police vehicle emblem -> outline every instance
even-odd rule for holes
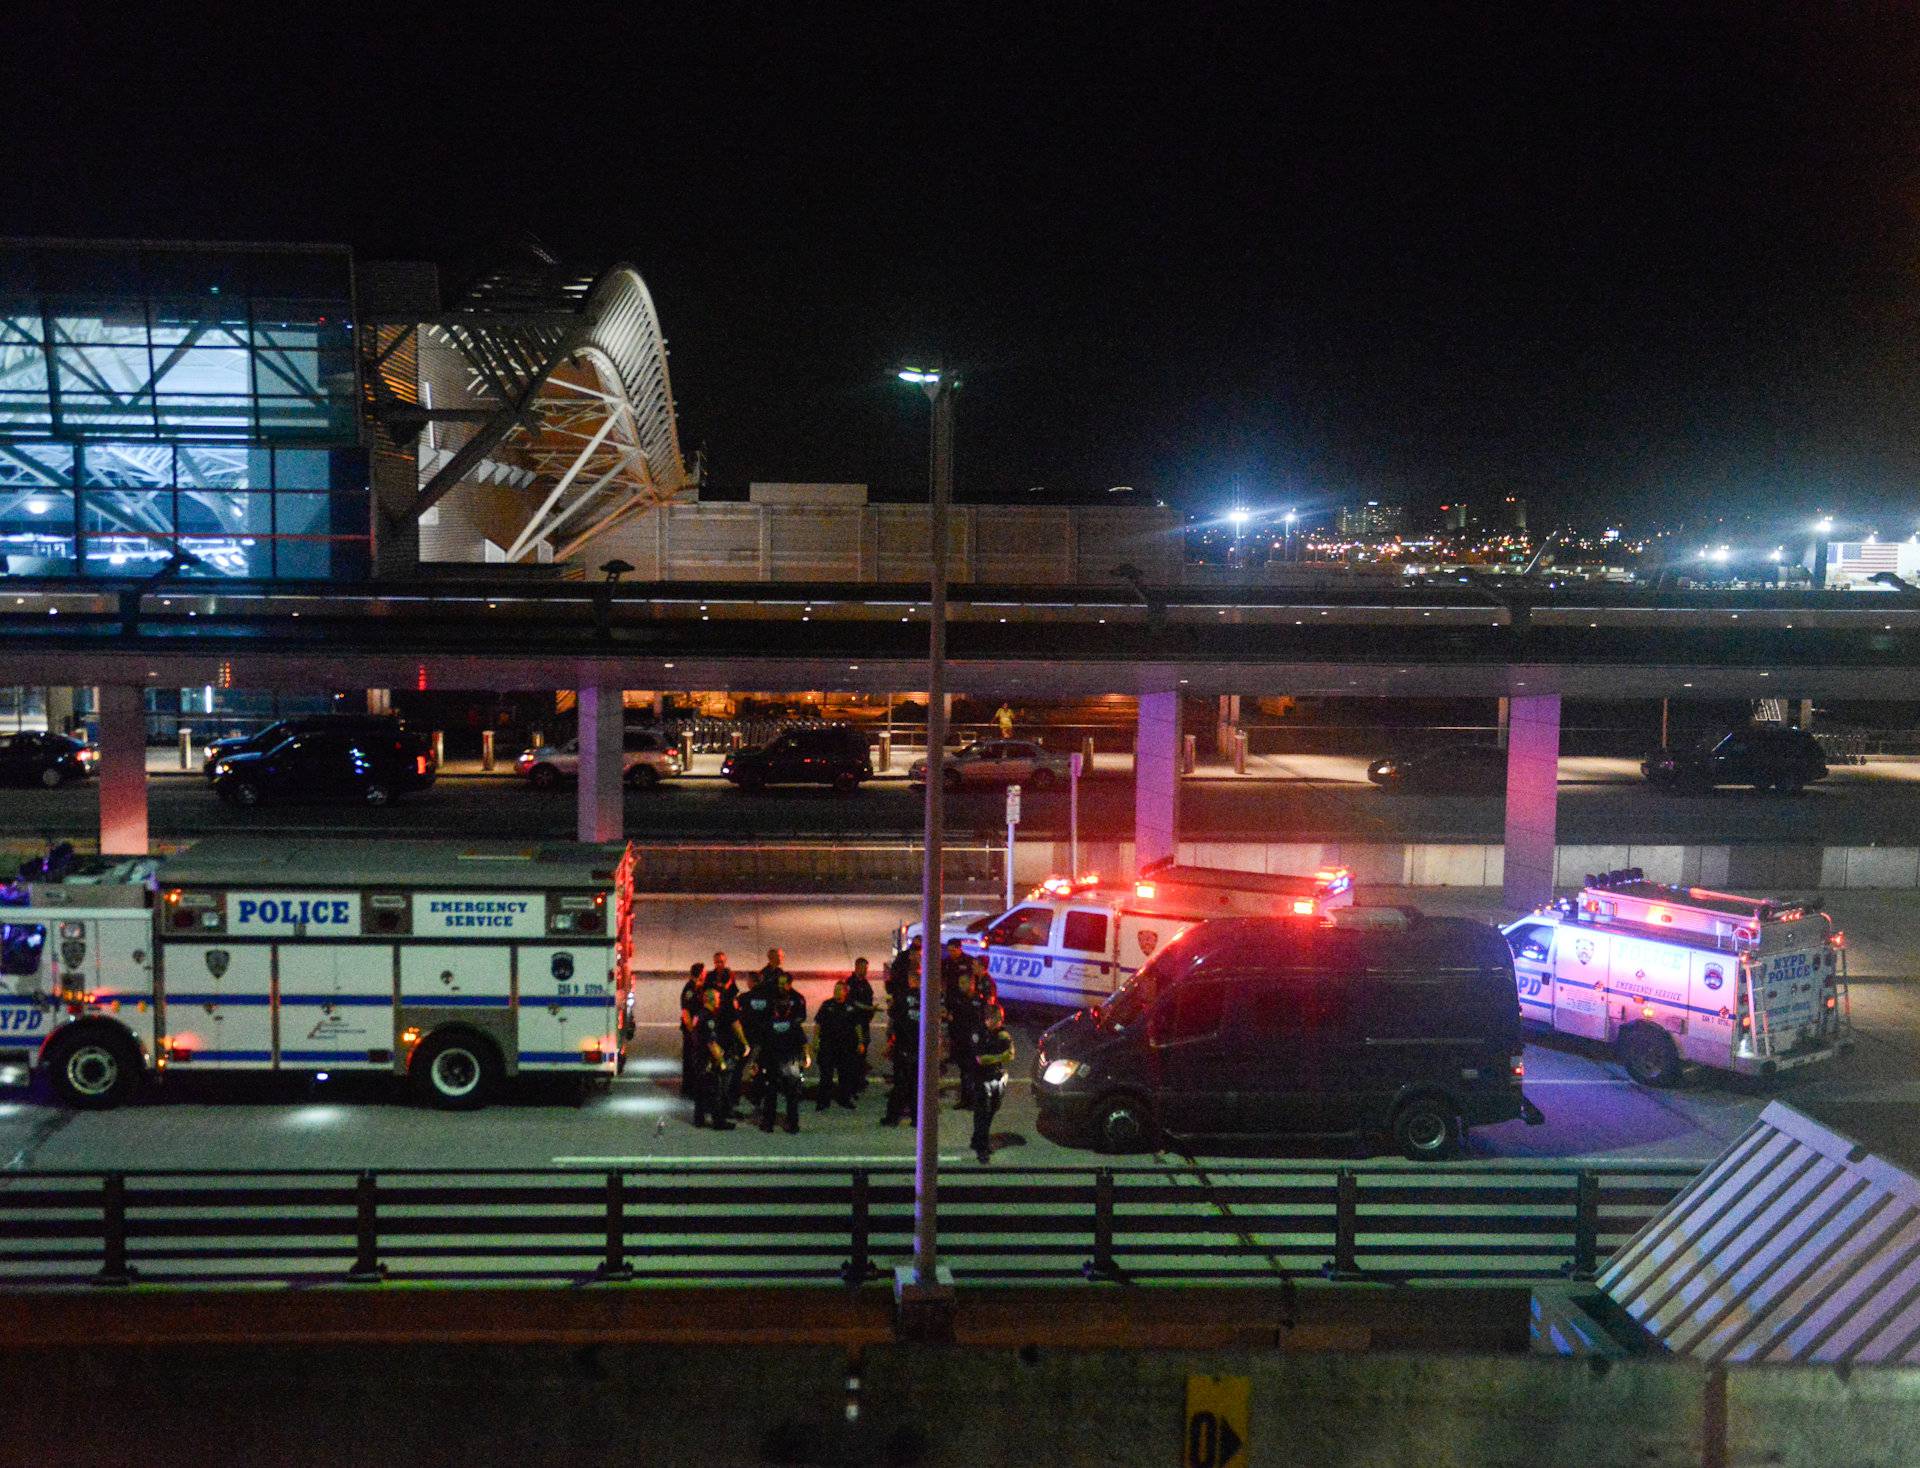
[[[1595,945],[1591,940],[1581,939],[1575,943],[1575,953],[1577,961],[1582,965],[1589,964],[1592,960],[1595,950]]]
[[[1142,930],[1138,936],[1138,943],[1143,955],[1151,956],[1157,946],[1158,938],[1157,932],[1152,930]]]
[[[575,965],[573,955],[566,953],[559,953],[554,955],[551,961],[551,975],[556,981],[563,982],[570,980],[575,972]]]
[[[1710,990],[1718,990],[1724,982],[1724,974],[1722,968],[1717,965],[1707,965],[1704,971],[1703,984]]]
[[[230,958],[229,951],[218,949],[208,949],[204,955],[205,964],[211,976],[216,980],[220,979],[228,969]]]

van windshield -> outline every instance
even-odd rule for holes
[[[1109,1003],[1101,1010],[1100,1023],[1103,1028],[1118,1030],[1126,1028],[1140,1019],[1152,1005],[1162,984],[1172,975],[1185,969],[1192,946],[1191,937],[1204,925],[1196,924],[1169,944],[1161,948],[1117,990]]]

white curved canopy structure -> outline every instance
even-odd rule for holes
[[[493,486],[492,504],[509,504],[513,522],[496,538],[506,561],[568,559],[593,538],[629,516],[673,498],[695,482],[680,447],[663,334],[650,293],[634,267],[622,264],[590,278],[547,267],[492,273],[477,283],[454,307],[419,327],[419,405],[391,401],[375,409],[390,428],[415,421],[429,428],[419,450],[421,486],[412,511],[424,514],[461,485]]]

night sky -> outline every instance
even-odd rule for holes
[[[1125,483],[1191,508],[1390,499],[1428,508],[1452,497],[1522,494],[1543,513],[1859,510],[1901,535],[1920,523],[1920,9],[1899,5],[1366,5],[669,5],[457,8],[233,8],[204,23],[185,5],[136,25],[108,6],[13,4],[0,19],[0,80],[7,97],[4,233],[351,241],[364,257],[428,257],[457,274],[523,232],[572,261],[632,260],[651,285],[668,331],[684,443],[705,447],[716,486],[762,479],[866,480],[895,498],[924,489],[925,405],[886,377],[901,358],[940,349],[965,368],[958,469],[964,499],[1095,495]]]

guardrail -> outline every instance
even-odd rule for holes
[[[861,1284],[912,1258],[913,1190],[910,1166],[659,1165],[599,1170],[477,1170],[37,1172],[6,1175],[0,1190],[0,1287],[35,1288],[96,1284],[241,1285],[400,1281],[577,1283],[636,1279],[693,1284],[748,1280]],[[1166,1283],[1270,1279],[1310,1274],[1337,1280],[1516,1280],[1588,1276],[1697,1173],[1695,1166],[1664,1163],[1573,1165],[1484,1162],[1435,1169],[1392,1163],[1070,1168],[949,1168],[939,1188],[942,1260],[963,1283],[1075,1278]]]

